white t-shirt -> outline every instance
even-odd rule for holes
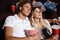
[[[8,26],[13,28],[13,36],[16,37],[26,37],[24,30],[27,28],[31,28],[30,22],[28,18],[26,17],[27,18],[23,20],[18,17],[16,13],[14,16],[8,16],[6,19],[3,27],[7,27]]]

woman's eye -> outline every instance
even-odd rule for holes
[[[41,12],[37,11],[35,12],[39,13]]]

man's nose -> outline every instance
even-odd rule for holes
[[[28,12],[29,11],[32,9],[28,8]]]

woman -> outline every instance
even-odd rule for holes
[[[42,18],[42,16],[41,7],[39,6],[34,7],[32,9],[32,13],[30,17],[31,25],[37,29],[40,33],[41,40],[42,39],[43,39],[47,36],[44,36],[45,33],[42,35],[41,31],[44,29],[44,30],[47,29],[48,34],[51,35],[52,33],[52,29],[48,21],[47,20]]]

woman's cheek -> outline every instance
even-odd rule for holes
[[[36,17],[37,16],[40,14],[36,13]]]

